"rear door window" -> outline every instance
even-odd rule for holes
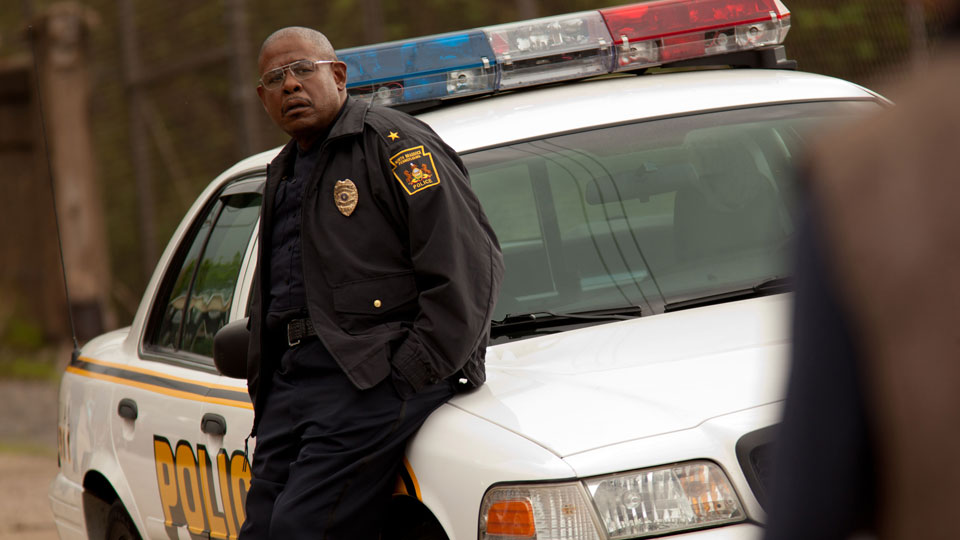
[[[169,353],[180,355],[185,353],[195,360],[200,357],[203,363],[211,363],[214,334],[227,323],[237,290],[237,281],[258,220],[262,196],[259,191],[262,183],[248,183],[245,189],[227,189],[211,203],[182,243],[173,263],[168,269],[154,305],[155,312],[145,345],[154,352]]]

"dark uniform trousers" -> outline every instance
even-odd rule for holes
[[[243,539],[299,539],[356,540],[377,539],[408,440],[434,410],[453,396],[453,382],[441,381],[403,399],[390,378],[367,390],[357,390],[319,340],[314,337],[286,350],[272,379],[257,437],[252,469],[253,479],[246,503],[248,516],[240,532]]]

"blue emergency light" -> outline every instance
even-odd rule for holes
[[[338,57],[347,64],[348,92],[358,97],[375,100],[378,104],[391,105],[493,92],[495,88],[495,57],[485,34],[478,29],[363,47],[358,47],[337,51]]]
[[[790,13],[781,0],[653,0],[636,4],[549,17],[337,51],[339,58],[347,64],[347,90],[353,96],[387,106],[395,106],[483,94],[622,71],[631,71],[674,62],[782,44],[790,27]]]

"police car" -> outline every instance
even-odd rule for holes
[[[788,355],[788,248],[796,223],[792,170],[806,141],[830,124],[885,106],[884,98],[848,82],[794,71],[782,52],[791,16],[780,0],[659,0],[338,52],[348,66],[349,90],[353,96],[414,111],[460,153],[502,246],[507,271],[493,322],[487,383],[436,410],[409,445],[383,538],[457,539],[623,539],[670,535],[708,539],[756,538],[762,531],[770,465],[771,431],[781,412]],[[258,218],[266,166],[278,148],[240,161],[211,182],[182,220],[158,265],[131,326],[97,337],[74,356],[62,379],[59,408],[59,473],[49,490],[60,538],[236,538],[242,522],[254,444],[244,449],[253,415],[244,380],[222,375],[212,359],[215,334],[244,323],[255,261]],[[239,375],[235,356],[217,354],[222,372]],[[689,69],[716,64],[747,69]]]

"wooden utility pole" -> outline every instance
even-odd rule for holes
[[[361,5],[363,24],[363,39],[365,44],[381,43],[386,40],[385,20],[381,0],[362,0]]]
[[[0,235],[0,285],[0,333],[6,333],[13,318],[27,321],[42,329],[45,338],[54,341],[67,340],[70,336],[59,255],[56,247],[54,221],[50,193],[50,181],[38,117],[34,62],[25,55],[0,59],[0,180],[0,222],[7,234]]]
[[[908,0],[906,5],[907,15],[907,21],[909,26],[911,37],[911,61],[915,70],[918,71],[925,69],[929,62],[929,53],[928,36],[926,28],[926,16],[924,3],[920,0]]]
[[[95,13],[79,4],[64,2],[51,5],[34,22],[39,85],[46,127],[49,157],[58,209],[63,251],[64,266],[77,333],[80,339],[90,338],[115,324],[109,300],[110,274],[107,237],[101,195],[95,179],[91,125],[89,114],[88,49],[90,30],[98,20]]]
[[[144,115],[144,103],[145,97],[141,83],[142,75],[136,32],[134,4],[131,0],[117,0],[121,35],[121,46],[124,79],[128,95],[129,113],[129,134],[136,186],[139,226],[141,275],[145,284],[148,280],[158,259],[155,219],[155,199],[153,194],[150,155]]]
[[[235,108],[238,132],[237,141],[237,160],[263,149],[258,120],[259,103],[255,96],[255,78],[250,76],[256,59],[251,55],[247,18],[247,0],[227,0],[225,14],[230,42],[229,46],[231,63],[231,97]]]
[[[537,0],[516,0],[518,13],[518,20],[526,20],[536,18],[538,15]]]

